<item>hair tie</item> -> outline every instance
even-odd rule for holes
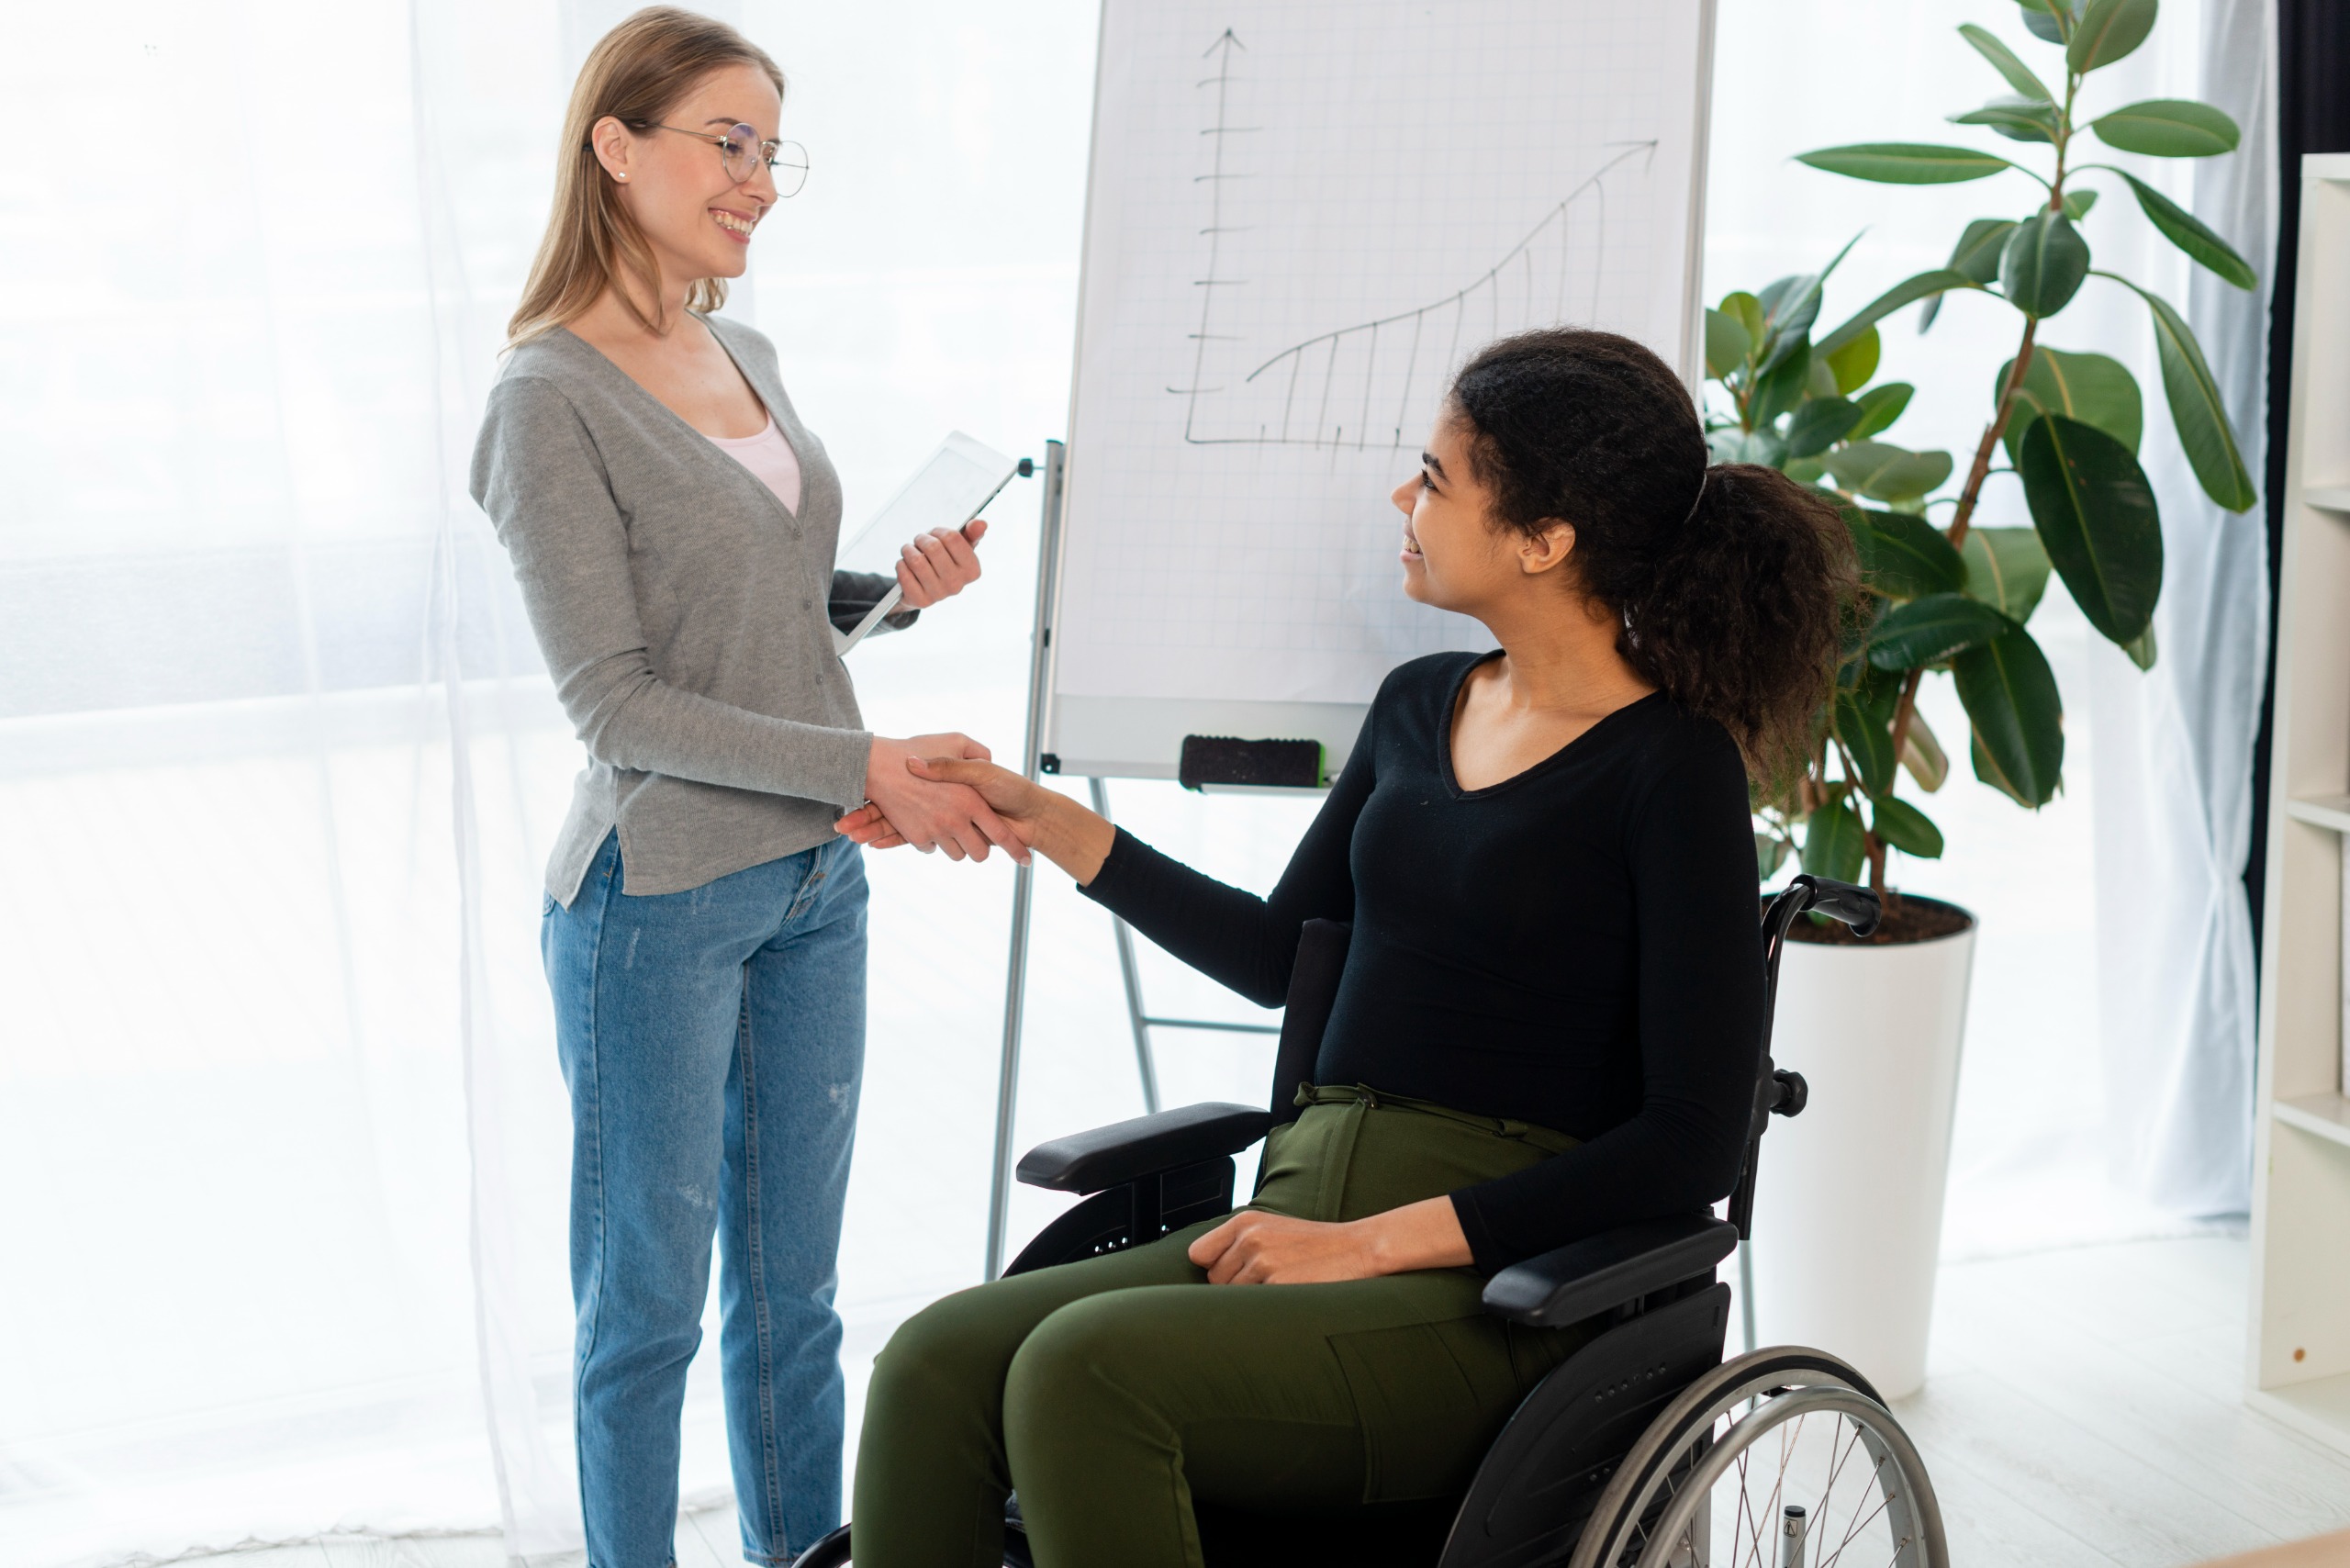
[[[1702,503],[1711,471],[1709,464],[1701,473],[1700,486],[1693,501],[1680,526],[1685,528],[1695,518]]]

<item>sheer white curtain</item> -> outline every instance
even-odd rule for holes
[[[529,1010],[533,862],[571,747],[549,703],[499,556],[462,488],[470,427],[546,169],[554,84],[550,27],[530,6],[408,6],[237,4],[13,6],[0,24],[0,90],[41,146],[6,175],[9,243],[0,251],[0,446],[11,479],[0,521],[0,812],[15,826],[0,934],[0,1254],[7,1258],[0,1344],[0,1558],[26,1564],[351,1528],[498,1520],[482,1396],[527,1390],[531,1370],[501,1278],[561,1265],[562,1238],[517,1231],[509,1204],[475,1201],[510,1184],[560,1197],[564,1148],[552,1120],[507,1114],[509,1090],[561,1100],[551,1060],[503,1061],[492,1045]],[[482,208],[510,214],[502,249],[479,244]]]
[[[104,8],[21,5],[0,13],[0,94],[32,138],[0,185],[0,813],[7,851],[0,957],[0,1561],[30,1568],[339,1531],[503,1529],[510,1551],[538,1554],[576,1540],[568,1431],[567,1120],[535,948],[539,868],[578,758],[464,471],[503,327],[543,220],[563,97],[586,47],[631,6],[604,0],[366,0],[336,7],[243,0],[191,7],[151,1]],[[818,164],[810,191],[773,223],[732,308],[777,337],[798,403],[840,460],[856,515],[953,424],[1017,452],[1060,428],[1093,39],[1090,5],[961,6],[928,0],[890,23],[805,4],[712,5],[776,53],[795,84],[786,117]],[[912,1305],[978,1277],[1005,880],[902,857],[876,865],[875,989],[872,1070],[842,1292],[856,1362]],[[955,725],[1016,746],[1035,499],[1008,494],[986,584],[857,672],[873,722],[903,733]],[[686,1421],[688,1496],[722,1497],[725,1473],[714,1386],[695,1377]],[[1125,1112],[1130,1081],[1080,1071],[1058,1095],[1072,1117]]]
[[[2227,514],[2201,494],[2174,439],[2154,445],[2146,468],[2163,499],[2166,582],[2156,617],[2162,660],[2143,678],[2117,651],[2098,647],[2091,677],[2105,765],[2097,778],[2098,971],[2108,1095],[2107,1157],[2117,1182],[2163,1209],[2192,1215],[2243,1214],[2250,1204],[2255,973],[2244,869],[2250,842],[2251,770],[2268,633],[2266,533],[2260,510]],[[2173,295],[2200,337],[2255,481],[2265,473],[2268,302],[2276,235],[2276,28],[2273,0],[2205,0],[2199,66],[2192,95],[2229,111],[2245,130],[2238,155],[2192,167],[2191,207],[2261,271],[2261,287],[2247,294],[2198,268]]]

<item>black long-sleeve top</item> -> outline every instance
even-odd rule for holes
[[[1517,1173],[1450,1194],[1477,1265],[1484,1272],[1626,1223],[1706,1208],[1735,1184],[1752,1099],[1765,994],[1746,779],[1738,749],[1721,726],[1654,694],[1609,714],[1548,759],[1491,788],[1464,791],[1452,778],[1449,735],[1458,693],[1479,655],[1447,653],[1406,663],[1383,682],[1349,759],[1270,898],[1261,900],[1170,860],[1121,830],[1102,869],[1083,890],[1187,963],[1265,1006],[1283,1001],[1304,921],[1351,920],[1353,938],[1315,1076],[1565,1131],[1580,1146]]]

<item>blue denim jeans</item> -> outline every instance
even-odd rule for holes
[[[663,1568],[674,1560],[682,1399],[708,1292],[714,1234],[721,1259],[721,1368],[744,1553],[755,1562],[782,1563],[839,1521],[844,1415],[835,1266],[864,1051],[867,886],[858,846],[844,839],[670,895],[624,896],[618,835],[607,838],[568,909],[548,900],[541,934],[574,1122],[570,1260],[576,1314],[574,1410],[589,1568]]]

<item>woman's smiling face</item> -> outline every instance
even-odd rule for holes
[[[736,181],[726,173],[716,141],[737,125],[750,125],[763,143],[777,138],[782,103],[773,83],[761,69],[740,63],[713,71],[661,117],[661,126],[635,133],[609,117],[595,127],[591,141],[607,171],[619,180],[621,197],[655,251],[665,277],[673,286],[704,277],[737,277],[745,272],[752,232],[778,199],[772,174],[761,162],[747,180]]]
[[[1524,575],[1516,533],[1494,522],[1492,494],[1473,473],[1469,449],[1471,433],[1465,420],[1449,407],[1440,412],[1427,439],[1419,473],[1397,487],[1391,498],[1405,517],[1401,559],[1406,596],[1433,607],[1472,613]]]

